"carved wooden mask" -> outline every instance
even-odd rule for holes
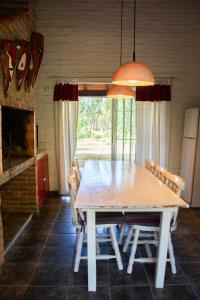
[[[16,66],[17,52],[16,43],[8,40],[2,40],[1,49],[1,63],[3,71],[4,91],[4,95],[6,98],[8,94],[8,90],[14,74],[14,70]]]
[[[25,79],[30,61],[30,51],[29,42],[22,40],[16,42],[17,46],[17,59],[16,72],[17,90],[19,91]]]
[[[44,48],[44,37],[42,34],[35,32],[32,33],[31,44],[31,60],[29,66],[28,73],[27,71],[26,86],[26,90],[29,91],[32,85],[33,86],[34,86],[42,60]]]

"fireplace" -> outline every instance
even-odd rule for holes
[[[31,111],[12,108],[11,107],[1,106],[2,114],[2,162],[3,172],[20,164],[34,155],[34,112]]]

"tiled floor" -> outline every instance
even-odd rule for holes
[[[19,231],[24,224],[29,218],[31,214],[29,213],[7,213],[3,212],[1,213],[2,217],[3,232],[4,242],[4,249],[6,250],[10,243]]]
[[[75,231],[71,223],[71,214],[69,200],[63,197],[62,199],[54,198],[49,199],[41,210],[40,216],[34,220],[28,227],[25,232],[12,249],[6,256],[6,263],[1,267],[0,284],[0,300],[15,300],[21,299],[30,300],[41,300],[52,299],[57,300],[78,299],[121,300],[148,300],[152,299],[157,300],[191,300],[200,299],[200,210],[196,209],[181,210],[179,214],[179,226],[177,230],[173,235],[174,247],[177,261],[178,275],[172,275],[169,266],[167,266],[165,289],[156,290],[153,283],[154,277],[154,264],[135,264],[132,275],[127,275],[126,270],[129,255],[123,254],[124,271],[118,271],[115,261],[99,261],[97,264],[97,293],[91,293],[87,292],[87,266],[86,262],[82,262],[78,274],[73,272],[74,251],[75,239]],[[110,247],[108,246],[103,251],[110,251]]]

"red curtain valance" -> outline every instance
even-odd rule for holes
[[[171,86],[169,85],[162,85],[156,84],[158,85],[143,87],[137,87],[136,90],[136,101],[152,101],[150,102],[159,101],[170,101],[171,99]]]
[[[78,101],[78,85],[74,84],[66,84],[68,83],[63,84],[59,83],[61,84],[56,84],[54,88],[54,101],[60,101],[58,100],[66,101],[64,100],[71,101]]]

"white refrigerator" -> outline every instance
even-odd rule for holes
[[[200,115],[199,108],[193,108],[191,109],[187,109],[185,113],[184,132],[183,141],[181,162],[180,175],[185,181],[185,188],[182,197],[185,200],[193,207],[200,207]]]

